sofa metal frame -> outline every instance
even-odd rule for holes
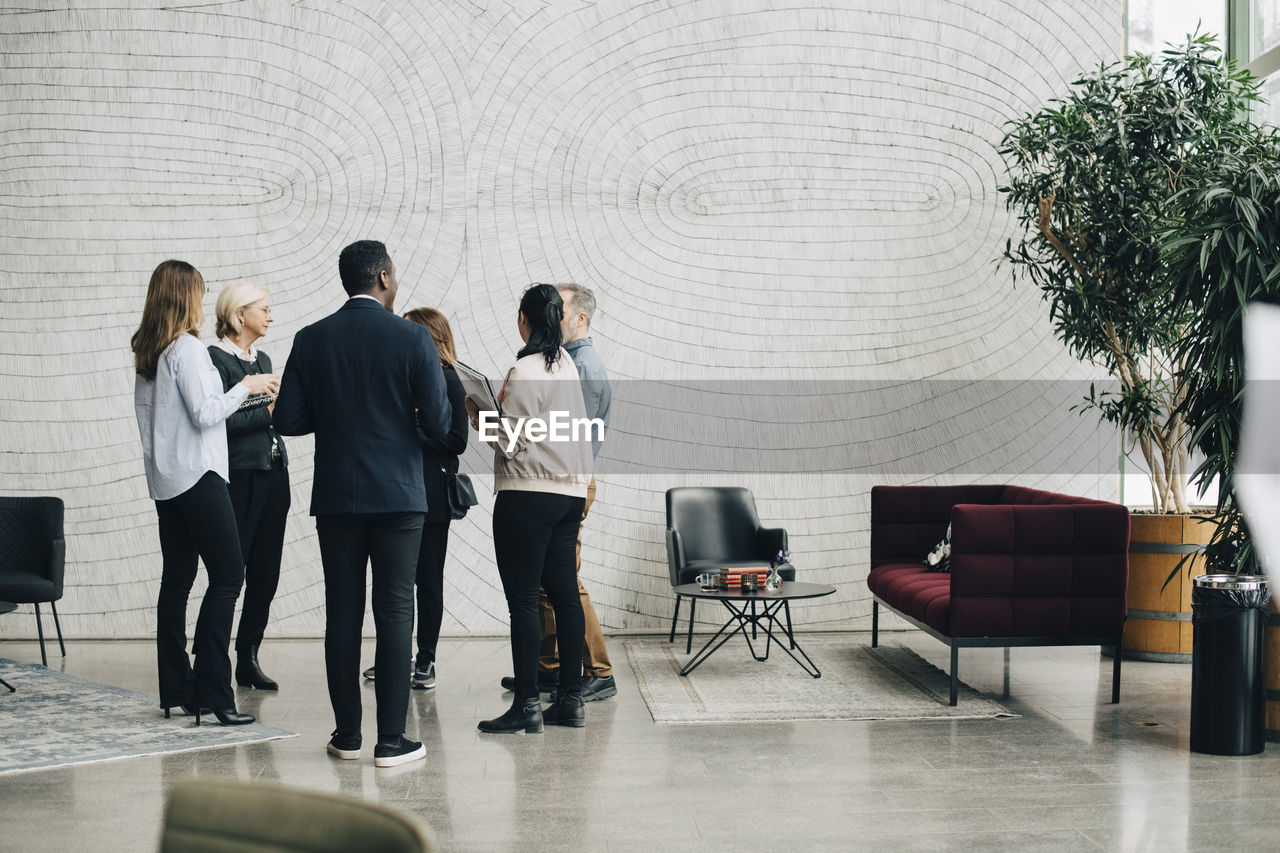
[[[950,686],[949,705],[957,705],[959,680],[958,676],[959,650],[963,648],[1004,648],[1017,647],[1113,645],[1115,649],[1112,672],[1112,704],[1119,704],[1121,672],[1120,636],[1083,636],[1079,635],[1016,637],[952,637],[896,609],[873,593],[872,598],[872,648],[878,647],[879,622],[879,610],[881,606],[942,642],[950,647]]]

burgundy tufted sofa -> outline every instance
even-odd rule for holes
[[[950,705],[957,702],[959,647],[1119,645],[1126,615],[1125,596],[1128,576],[1129,510],[1117,504],[1015,486],[975,485],[969,486],[876,486],[871,492],[871,570],[867,581],[873,596],[872,647],[878,645],[879,607],[885,606],[951,647]],[[921,561],[944,536],[949,521],[952,529],[951,573],[928,572]],[[1114,654],[1111,702],[1119,702],[1121,656]]]

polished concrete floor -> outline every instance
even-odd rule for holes
[[[269,641],[262,653],[264,668],[283,684],[278,694],[239,690],[239,707],[301,736],[259,744],[0,776],[0,850],[155,850],[166,792],[175,780],[194,775],[269,780],[375,800],[413,812],[432,826],[446,851],[818,850],[1145,851],[1280,849],[1280,745],[1251,757],[1211,757],[1188,752],[1189,666],[1125,662],[1121,705],[1109,705],[1111,663],[1094,649],[1014,649],[1007,676],[1000,650],[965,650],[961,656],[964,680],[1023,715],[1012,719],[969,721],[825,722],[655,726],[627,666],[621,638],[610,638],[620,694],[589,706],[587,729],[549,728],[543,735],[478,735],[476,720],[498,714],[509,700],[497,683],[510,669],[508,644],[499,638],[444,639],[440,651],[438,690],[412,693],[408,733],[428,744],[427,761],[376,771],[367,748],[361,762],[331,760],[323,750],[332,725],[323,676],[321,644],[316,640]],[[74,642],[53,664],[81,677],[154,695],[153,645],[143,642]],[[945,668],[948,650],[917,631],[887,635]],[[0,656],[38,662],[35,643],[4,642]],[[367,689],[365,742],[372,744],[372,689]],[[0,749],[22,749],[5,738],[0,696]],[[849,633],[849,643],[867,643],[867,634]],[[782,657],[761,666],[793,665]],[[156,726],[190,724],[159,718]]]

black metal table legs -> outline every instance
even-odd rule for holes
[[[792,629],[788,601],[784,599],[762,599],[746,599],[740,602],[729,599],[719,599],[730,614],[729,619],[700,649],[680,671],[681,676],[688,675],[726,643],[736,634],[741,633],[754,659],[758,661],[767,661],[772,646],[775,642],[808,674],[814,678],[821,678],[821,672],[796,642]],[[752,640],[754,636],[758,640],[758,630],[762,630],[766,636],[763,655],[758,655]],[[777,617],[780,610],[785,616],[785,622]],[[757,609],[757,604],[762,605],[762,609]],[[775,634],[775,628],[782,634]]]

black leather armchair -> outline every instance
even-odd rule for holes
[[[666,491],[667,549],[672,587],[695,581],[699,573],[724,568],[768,568],[771,559],[780,551],[788,551],[788,536],[783,528],[761,528],[752,493],[748,489],[739,487],[678,487]],[[686,653],[690,652],[696,599],[690,599],[688,636]],[[682,596],[677,595],[669,639],[673,643]],[[795,568],[789,565],[779,570],[784,580],[794,581]]]
[[[49,603],[53,612],[61,653],[65,658],[66,652],[55,603],[63,594],[65,547],[63,536],[64,503],[59,497],[0,497],[0,600],[16,603],[34,603],[41,649],[42,663],[48,666],[39,603]]]

